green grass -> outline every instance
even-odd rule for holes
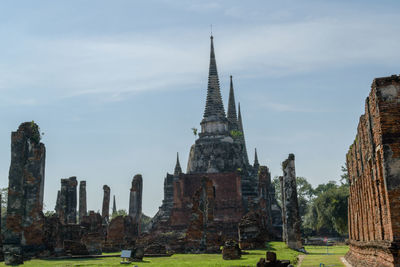
[[[209,267],[218,266],[255,266],[261,257],[265,257],[267,249],[276,253],[278,259],[287,259],[294,263],[297,261],[297,256],[301,253],[288,249],[283,242],[270,242],[265,250],[252,250],[246,255],[242,255],[242,258],[238,260],[223,260],[221,254],[175,254],[170,257],[148,258],[144,258],[143,262],[135,262],[130,265],[136,265],[140,267],[162,266],[178,266],[176,267],[189,266],[193,267],[198,266],[205,266]],[[98,259],[50,260],[36,260],[26,261],[23,266],[29,267],[62,266],[125,266],[120,264],[121,258],[97,258]],[[2,262],[0,266],[6,266]]]
[[[346,254],[348,250],[348,246],[332,246],[328,247],[328,256],[327,251],[325,246],[306,246],[305,248],[308,253],[305,257],[302,263],[301,267],[311,267],[320,266],[320,263],[322,263],[326,266],[344,266],[340,259],[342,257]]]

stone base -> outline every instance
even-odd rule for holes
[[[4,256],[4,260],[6,265],[16,265],[23,264],[23,257],[22,250],[21,246],[13,245],[7,245],[3,244]]]
[[[389,267],[400,266],[399,250],[395,248],[395,244],[387,241],[373,241],[369,242],[355,241],[351,240],[349,252],[346,254],[345,259],[354,267],[363,267],[367,266],[372,267]]]

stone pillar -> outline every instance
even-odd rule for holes
[[[106,185],[104,185],[103,188],[104,193],[103,197],[102,214],[103,222],[106,224],[108,224],[109,220],[109,216],[110,198],[110,187]]]
[[[3,245],[6,264],[19,264],[23,263],[23,252],[27,257],[38,251],[43,243],[42,241],[44,217],[42,212],[45,171],[45,147],[43,143],[40,143],[40,131],[38,125],[32,121],[21,124],[16,132],[12,132],[11,139],[11,161],[9,173],[7,216],[6,225],[4,231],[4,241]]]
[[[87,208],[86,189],[86,181],[80,181],[79,190],[79,223],[81,223],[84,216],[87,216]]]
[[[142,196],[143,184],[142,177],[140,174],[136,174],[138,175],[135,175],[132,181],[132,186],[130,192],[129,212],[129,216],[131,216],[134,222],[138,224],[138,233],[140,233],[140,224],[142,212]]]
[[[295,162],[295,158],[294,154],[289,154],[289,158],[282,163],[283,175],[283,188],[281,189],[284,193],[283,204],[285,212],[286,228],[285,226],[287,242],[288,247],[297,250],[304,250],[301,240],[301,234],[300,230],[301,220],[299,215],[299,211],[297,193],[296,183]]]
[[[77,182],[76,177],[69,177],[71,178],[61,179],[61,187],[59,201],[59,212],[58,216],[59,216],[61,222],[65,224],[76,224],[77,220]]]
[[[286,243],[287,241],[286,221],[286,212],[284,202],[285,204],[285,193],[283,181],[283,176],[279,176],[280,185],[281,191],[281,197],[282,215],[282,241]]]

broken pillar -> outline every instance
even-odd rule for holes
[[[11,137],[11,161],[9,173],[7,216],[4,232],[4,240],[3,244],[5,264],[19,264],[23,263],[23,255],[30,257],[44,248],[42,239],[43,231],[44,217],[42,212],[45,171],[45,147],[43,143],[40,143],[40,130],[37,124],[32,121],[21,124],[16,132],[12,132]]]
[[[297,250],[304,250],[302,245],[300,228],[301,222],[298,203],[296,182],[295,163],[295,158],[294,154],[289,154],[289,157],[282,163],[283,175],[283,188],[281,188],[283,195],[283,201],[282,205],[284,206],[285,227],[284,228],[286,232],[284,235],[287,239],[286,242],[289,248]]]
[[[60,221],[64,224],[76,224],[77,220],[77,181],[75,176],[69,178],[61,179],[61,188],[60,193],[58,214]]]
[[[86,181],[80,181],[79,188],[79,223],[81,223],[84,216],[87,216],[87,208],[86,189]]]
[[[286,211],[284,203],[285,195],[285,191],[283,190],[284,186],[283,180],[283,176],[279,176],[280,185],[281,191],[281,197],[282,215],[281,213],[282,219],[282,241],[286,243],[287,243],[287,238],[286,221]]]
[[[104,191],[103,198],[102,213],[103,223],[108,224],[109,222],[109,215],[110,197],[110,187],[106,185],[104,185],[103,188],[103,193]]]
[[[140,226],[142,211],[142,198],[143,182],[142,177],[140,174],[136,174],[138,175],[135,175],[132,181],[132,186],[130,192],[129,210],[129,214],[132,218],[134,223],[137,224],[138,228],[138,235],[140,232]]]

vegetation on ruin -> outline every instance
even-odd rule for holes
[[[32,130],[32,135],[31,139],[36,143],[38,144],[40,141],[42,136],[41,135],[39,126],[32,120],[30,124],[30,126]]]
[[[231,136],[235,139],[239,138],[243,136],[243,133],[241,131],[235,130],[231,130],[230,133]]]
[[[293,263],[297,263],[297,256],[302,253],[289,249],[283,242],[270,242],[266,248],[262,250],[254,250],[248,251],[249,254],[242,255],[242,258],[238,260],[222,260],[222,254],[176,254],[169,257],[158,257],[144,258],[142,262],[136,262],[128,266],[136,265],[140,267],[147,267],[156,266],[160,267],[167,266],[189,266],[193,267],[198,266],[255,266],[260,258],[265,258],[267,249],[276,252],[278,259],[288,259]],[[29,267],[44,266],[121,266],[119,257],[113,257],[109,258],[78,259],[60,260],[34,260],[26,261],[23,265]],[[0,266],[5,266],[4,263],[0,263]]]

